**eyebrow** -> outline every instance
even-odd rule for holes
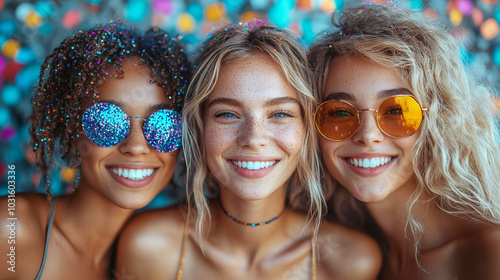
[[[354,101],[357,99],[352,94],[344,92],[338,92],[334,93],[330,93],[324,100],[324,101],[331,100],[343,100]]]
[[[118,101],[113,100],[109,100],[105,99],[106,100],[96,100],[97,102],[102,103],[108,103],[118,106],[118,107],[122,107],[123,105],[124,104]]]
[[[211,100],[207,107],[208,108],[218,104],[228,105],[232,106],[241,107],[242,104],[237,100],[236,99],[228,98],[218,98]]]
[[[295,103],[300,105],[299,101],[297,99],[289,97],[280,97],[278,98],[274,98],[266,101],[264,104],[265,107],[274,106],[289,103]],[[217,104],[221,104],[233,106],[238,107],[242,107],[242,103],[239,101],[235,99],[231,98],[216,98],[209,103],[207,107],[208,108]]]
[[[155,104],[157,105],[150,106],[150,110],[152,111],[156,111],[165,109],[174,110],[174,104],[171,104],[161,103],[159,104]]]
[[[397,95],[413,95],[411,91],[405,88],[395,88],[397,89],[392,89],[380,91],[377,95],[378,98],[386,98]]]
[[[397,89],[393,89],[383,90],[377,93],[377,97],[378,99],[391,97],[391,96],[400,95],[413,95],[410,90],[409,90],[405,88],[395,88]],[[325,102],[327,100],[339,100],[356,101],[356,97],[353,94],[345,92],[337,92],[333,93],[331,93],[325,98]]]
[[[289,103],[295,103],[299,105],[300,105],[299,101],[297,99],[290,97],[281,97],[272,99],[266,101],[264,105],[266,107],[279,105]]]
[[[152,105],[148,107],[148,110],[152,112],[153,112],[164,109],[168,109],[173,110],[174,108],[173,104],[161,103],[153,105]],[[114,100],[98,100],[98,102],[105,103],[109,103],[117,106],[121,108],[125,107],[123,106],[125,105],[121,102]]]

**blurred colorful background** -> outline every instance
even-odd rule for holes
[[[57,45],[64,38],[71,35],[73,31],[118,19],[144,30],[153,25],[164,29],[173,35],[177,34],[190,52],[194,53],[198,45],[212,29],[228,23],[249,20],[256,18],[288,28],[301,37],[307,46],[312,43],[316,35],[328,28],[332,13],[360,3],[393,4],[423,11],[429,18],[439,19],[451,27],[451,34],[462,43],[462,56],[465,63],[473,68],[478,78],[491,84],[496,90],[496,105],[500,116],[500,38],[499,34],[500,12],[500,0],[412,0],[390,1],[366,0],[223,0],[182,1],[178,0],[85,0],[79,1],[69,0],[11,1],[0,0],[0,196],[8,193],[6,176],[9,165],[15,165],[16,177],[16,191],[33,191],[44,192],[34,166],[29,145],[28,127],[25,120],[31,112],[30,97],[44,59]],[[52,188],[53,193],[64,193],[73,189],[76,174],[73,170],[63,166],[52,172],[53,183]],[[174,188],[170,186],[151,203],[150,207],[169,205],[178,199]]]

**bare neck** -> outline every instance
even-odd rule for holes
[[[124,225],[133,213],[133,210],[121,208],[90,188],[84,185],[81,185],[73,194],[59,198],[57,202],[57,208],[55,222],[56,225],[68,241],[78,253],[88,257],[95,263],[109,262],[111,256],[110,252],[113,244],[117,236]]]
[[[414,190],[416,189],[416,182],[410,181],[404,186],[381,201],[366,203],[367,208],[389,242],[389,262],[391,266],[398,266],[391,269],[394,271],[401,271],[410,266],[412,267],[416,266],[415,255],[415,239],[410,226],[407,222],[409,216],[408,207],[408,203]],[[421,236],[419,254],[424,257],[425,252],[435,249],[445,244],[451,240],[463,234],[467,229],[462,219],[453,216],[445,213],[439,209],[430,201],[430,196],[423,192],[419,199],[413,204],[411,212],[413,218],[417,220],[423,229],[423,232]]]
[[[255,256],[256,261],[261,256],[267,255],[273,243],[286,231],[285,227],[290,210],[285,209],[285,199],[284,186],[264,199],[252,201],[240,199],[228,191],[221,190],[220,201],[214,201],[211,206],[212,222],[209,239],[213,242],[227,248],[240,255],[250,255]],[[270,223],[258,226],[244,225],[233,220],[225,214],[221,208],[221,204],[229,215],[240,221],[250,223],[256,223],[268,221],[276,217],[279,217]]]

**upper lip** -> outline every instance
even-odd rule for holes
[[[111,164],[107,165],[107,167],[114,168],[133,169],[153,169],[158,168],[149,164],[143,163],[119,163],[115,164]]]
[[[229,160],[234,161],[276,161],[280,159],[268,157],[252,156],[245,156],[243,157],[230,158]]]
[[[395,155],[392,155],[384,153],[358,153],[356,154],[349,155],[347,156],[342,156],[345,158],[368,158],[385,157],[395,157]]]

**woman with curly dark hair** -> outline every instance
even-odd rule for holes
[[[116,237],[135,209],[143,207],[154,198],[173,176],[181,143],[181,112],[186,87],[190,76],[190,66],[185,53],[177,39],[156,28],[152,28],[142,35],[132,28],[119,23],[111,23],[84,31],[80,31],[61,42],[47,58],[41,68],[40,79],[33,101],[30,130],[33,142],[33,152],[38,170],[41,172],[47,195],[25,193],[16,197],[17,228],[15,249],[16,259],[15,273],[5,268],[0,273],[3,279],[109,279],[110,275],[112,248]],[[70,166],[81,171],[77,189],[71,194],[58,197],[57,202],[50,191],[51,180],[50,171],[55,168],[55,159],[60,156]],[[6,256],[12,245],[2,241],[2,255]],[[8,236],[8,228],[2,225],[1,236]],[[7,210],[7,199],[3,198],[1,203]],[[2,220],[6,224],[7,218],[2,212]],[[10,265],[4,261],[2,266]]]

